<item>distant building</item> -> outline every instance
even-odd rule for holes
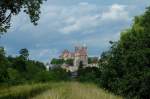
[[[60,67],[66,70],[67,71],[74,72],[74,74],[77,74],[75,73],[78,69],[80,65],[81,66],[82,64],[83,68],[90,67],[96,67],[100,68],[99,67],[98,63],[100,59],[98,58],[100,57],[89,57],[87,51],[88,50],[86,46],[75,46],[75,48],[73,52],[70,51],[66,49],[63,51],[62,52],[58,59],[54,58],[51,62],[50,68]]]
[[[71,52],[66,49],[62,52],[62,53],[60,57],[60,58],[65,60],[70,59],[74,59],[74,53]]]
[[[73,72],[74,71],[76,71],[81,63],[82,63],[83,66],[88,66],[88,60],[87,47],[85,46],[77,46],[76,45],[75,50],[74,52],[71,52],[65,49],[60,56],[60,59],[68,60],[69,59],[73,59],[73,66],[68,66],[68,64],[63,64],[63,66],[62,67],[69,71],[69,70]]]

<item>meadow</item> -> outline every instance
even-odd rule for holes
[[[48,83],[30,84],[14,86],[9,88],[1,88],[0,91],[0,99],[122,99],[121,97],[113,95],[114,94],[109,93],[106,91],[101,89],[95,85],[93,84],[88,83],[70,82],[59,82],[55,83]]]
[[[1,87],[0,92],[0,99],[29,99],[27,98],[32,97],[46,90],[51,88],[50,84],[49,83],[45,83],[41,84],[43,83],[39,83],[37,84],[30,84],[20,85],[8,87],[9,86],[5,87]]]

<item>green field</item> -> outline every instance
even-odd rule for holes
[[[54,83],[38,84],[34,84],[18,86],[14,86],[9,88],[0,89],[0,99],[122,99],[122,98],[111,94],[99,88],[93,84],[86,84],[75,82],[62,82],[58,83]]]

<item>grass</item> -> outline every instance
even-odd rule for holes
[[[57,87],[55,87],[41,94],[36,96],[37,97],[30,98],[33,99],[122,99],[121,97],[117,96],[114,95],[103,90],[99,88],[93,84],[83,84],[76,82],[61,82],[63,83],[58,83]]]
[[[0,91],[0,99],[28,99],[29,97],[33,97],[33,96],[38,94],[46,90],[51,88],[50,84],[46,83],[43,84],[41,83],[37,84],[32,84],[20,85],[11,87],[1,88]]]
[[[96,85],[92,84],[86,83],[70,82],[60,82],[54,83],[54,82],[52,83],[47,83],[31,84],[21,85],[9,87],[3,88],[5,87],[0,87],[0,99],[121,99],[123,98],[114,95],[97,87]]]

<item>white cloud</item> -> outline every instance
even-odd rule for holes
[[[127,20],[129,19],[128,10],[127,12],[125,8],[126,8],[124,5],[114,4],[110,6],[109,10],[103,13],[102,14],[102,20],[124,20],[122,19]]]
[[[79,4],[67,6],[57,5],[46,5],[42,7],[42,12],[41,19],[40,19],[38,27],[33,27],[33,25],[28,23],[28,18],[24,18],[22,21],[22,17],[17,18],[20,19],[21,19],[23,24],[24,25],[19,26],[18,30],[21,31],[27,32],[29,33],[32,29],[32,36],[40,38],[42,34],[43,35],[47,35],[43,31],[50,31],[49,34],[52,33],[52,34],[54,33],[71,34],[76,32],[76,33],[80,32],[81,33],[90,33],[96,30],[96,28],[99,28],[107,23],[108,26],[108,20],[117,22],[119,20],[128,21],[129,17],[128,12],[125,8],[126,8],[124,5],[114,4],[110,6],[105,6],[101,7],[95,4],[90,4],[86,2],[80,2]],[[109,9],[104,11],[100,9],[104,9]],[[20,24],[20,22],[17,22],[17,24]],[[37,33],[38,31],[38,35]]]
[[[129,17],[128,11],[125,10],[126,6],[117,4],[114,4],[110,6],[108,6],[108,10],[102,12],[98,6],[90,4],[84,2],[79,4],[81,6],[75,6],[76,10],[75,10],[70,9],[64,12],[72,13],[64,19],[64,23],[65,23],[64,27],[61,27],[60,32],[64,33],[65,34],[70,34],[75,32],[79,32],[84,33],[90,31],[92,31],[101,26],[104,25],[109,22],[109,24],[112,20],[114,23],[121,20],[124,22],[124,21],[128,22],[130,18]],[[82,7],[85,6],[87,7]],[[79,13],[76,13],[77,12]]]
[[[98,15],[94,15],[92,16],[81,16],[81,17],[77,19],[71,18],[67,20],[66,19],[66,23],[70,23],[65,27],[64,27],[61,29],[60,30],[62,33],[67,34],[74,32],[85,31],[89,31],[89,29],[93,29],[92,28],[97,26],[99,24],[98,19],[99,21],[99,16]]]

